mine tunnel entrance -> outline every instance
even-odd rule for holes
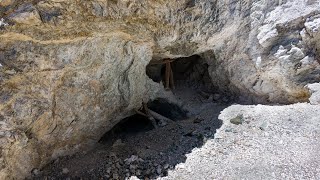
[[[193,55],[193,56],[174,59],[171,59],[170,64],[174,83],[174,87],[179,89],[184,88],[190,88],[204,91],[209,92],[213,92],[214,90],[208,71],[208,65],[205,60],[198,55]],[[160,83],[160,82],[166,85],[166,71],[167,67],[165,61],[151,61],[146,70],[147,75],[154,81]]]
[[[186,154],[190,153],[195,147],[200,147],[208,140],[213,138],[216,130],[221,127],[222,123],[218,118],[219,112],[228,105],[222,101],[222,97],[217,95],[217,91],[211,81],[208,71],[208,64],[198,54],[190,57],[174,59],[170,63],[174,84],[167,83],[169,86],[168,92],[172,96],[158,98],[142,104],[140,109],[136,109],[132,110],[133,115],[123,119],[110,130],[103,135],[97,144],[97,148],[85,153],[78,153],[72,156],[60,158],[56,163],[51,164],[44,168],[41,177],[53,178],[80,178],[84,177],[88,179],[124,179],[132,176],[136,176],[141,179],[154,179],[164,176],[178,164],[186,161]],[[151,61],[146,70],[147,75],[154,81],[158,83],[162,83],[166,86],[166,65],[160,61]]]

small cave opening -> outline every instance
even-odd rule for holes
[[[110,143],[114,143],[117,139],[122,138],[126,135],[132,135],[137,133],[144,132],[154,129],[153,125],[150,120],[146,117],[142,115],[139,114],[135,114],[130,116],[123,119],[118,123],[110,130],[107,132],[100,138],[99,143],[103,144]]]
[[[145,107],[142,106],[139,111],[140,114],[135,114],[125,118],[115,125],[112,129],[108,131],[100,138],[99,143],[104,144],[113,144],[116,140],[120,139],[124,139],[128,136],[132,136],[139,133],[144,133],[154,129],[155,125],[150,119],[147,115]],[[169,102],[165,99],[161,98],[158,98],[154,100],[147,103],[148,110],[161,115],[161,114],[173,121],[182,120],[188,118],[187,114],[188,112],[177,105]],[[154,119],[156,124],[161,124],[158,119]]]

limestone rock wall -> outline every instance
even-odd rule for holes
[[[0,168],[0,179],[21,178],[28,176],[33,168],[38,168],[58,156],[67,154],[89,146],[97,141],[104,132],[111,128],[121,119],[133,113],[134,109],[140,107],[142,101],[159,96],[164,87],[154,82],[146,76],[145,67],[152,60],[182,57],[199,54],[208,62],[213,83],[221,90],[240,95],[243,100],[258,102],[279,102],[288,103],[308,100],[308,91],[304,86],[308,83],[318,82],[320,73],[319,58],[320,37],[319,30],[320,0],[289,0],[285,1],[243,0],[212,1],[198,0],[171,1],[167,0],[92,0],[88,1],[48,0],[30,0],[26,1],[6,0],[0,2],[0,46],[0,145],[1,149]]]

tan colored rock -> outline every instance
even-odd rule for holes
[[[20,24],[33,25],[37,25],[41,24],[41,20],[39,15],[37,11],[32,11],[30,12],[24,12],[17,15],[12,18],[11,20],[16,23]]]
[[[0,6],[8,6],[12,4],[14,4],[12,3],[16,0],[1,0],[0,2]]]

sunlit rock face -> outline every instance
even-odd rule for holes
[[[320,70],[319,62],[320,34],[320,0],[312,0],[250,1],[242,0],[216,1],[196,0],[181,1],[157,0],[122,0],[82,1],[50,0],[46,1],[36,0],[21,1],[15,0],[5,0],[0,2],[0,44],[0,130],[1,164],[0,179],[21,178],[27,177],[34,168],[39,168],[54,158],[85,148],[96,142],[106,130],[110,129],[123,118],[133,113],[135,109],[140,107],[143,101],[162,95],[163,86],[150,80],[144,70],[151,60],[184,57],[198,54],[207,61],[214,86],[221,91],[238,95],[241,100],[249,102],[261,102],[288,103],[306,101],[309,96],[308,90],[303,87],[309,83],[319,82]]]

